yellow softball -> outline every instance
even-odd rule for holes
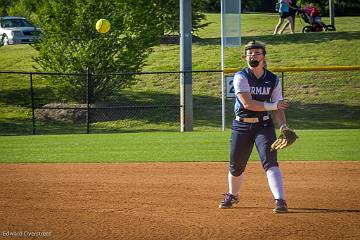
[[[106,33],[110,30],[111,26],[110,22],[106,19],[99,19],[96,24],[96,30],[101,33]]]

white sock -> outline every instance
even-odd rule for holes
[[[266,171],[268,182],[270,189],[274,197],[274,199],[286,199],[284,198],[283,185],[282,176],[279,168],[277,167],[272,167]]]
[[[243,179],[243,174],[240,174],[242,175],[236,177],[234,176],[229,172],[228,175],[228,181],[229,189],[229,193],[236,196],[237,195],[239,194],[241,186]]]

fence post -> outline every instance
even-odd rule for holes
[[[180,103],[181,107],[180,116],[180,128],[181,132],[193,131],[193,106],[192,83],[192,38],[191,27],[192,19],[191,11],[192,7],[191,4],[191,0],[180,0],[180,68],[181,72],[180,77]]]
[[[89,134],[90,132],[90,109],[91,93],[92,77],[92,73],[90,68],[88,66],[87,71],[86,88],[86,106],[87,104],[86,111],[86,133]]]
[[[31,101],[32,117],[32,134],[34,135],[36,134],[35,127],[35,108],[34,97],[33,84],[32,73],[30,73],[30,91]]]

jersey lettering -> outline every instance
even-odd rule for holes
[[[257,101],[264,102],[271,101],[273,96],[274,90],[278,88],[279,84],[279,81],[276,75],[269,71],[265,69],[263,75],[258,79],[249,68],[246,68],[239,72],[238,72],[234,79],[236,93],[245,93],[247,92],[251,94],[252,99]],[[243,117],[263,117],[269,113],[266,111],[254,111],[244,108],[244,107],[239,97],[236,97],[234,108],[234,112],[236,116]],[[280,98],[278,97],[274,100],[279,100]]]
[[[260,95],[269,95],[270,93],[271,88],[269,87],[252,87],[250,88],[250,92],[251,94]]]

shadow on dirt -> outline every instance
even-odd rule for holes
[[[358,209],[336,209],[318,208],[288,208],[289,212],[288,213],[325,213],[360,213],[360,210]]]

